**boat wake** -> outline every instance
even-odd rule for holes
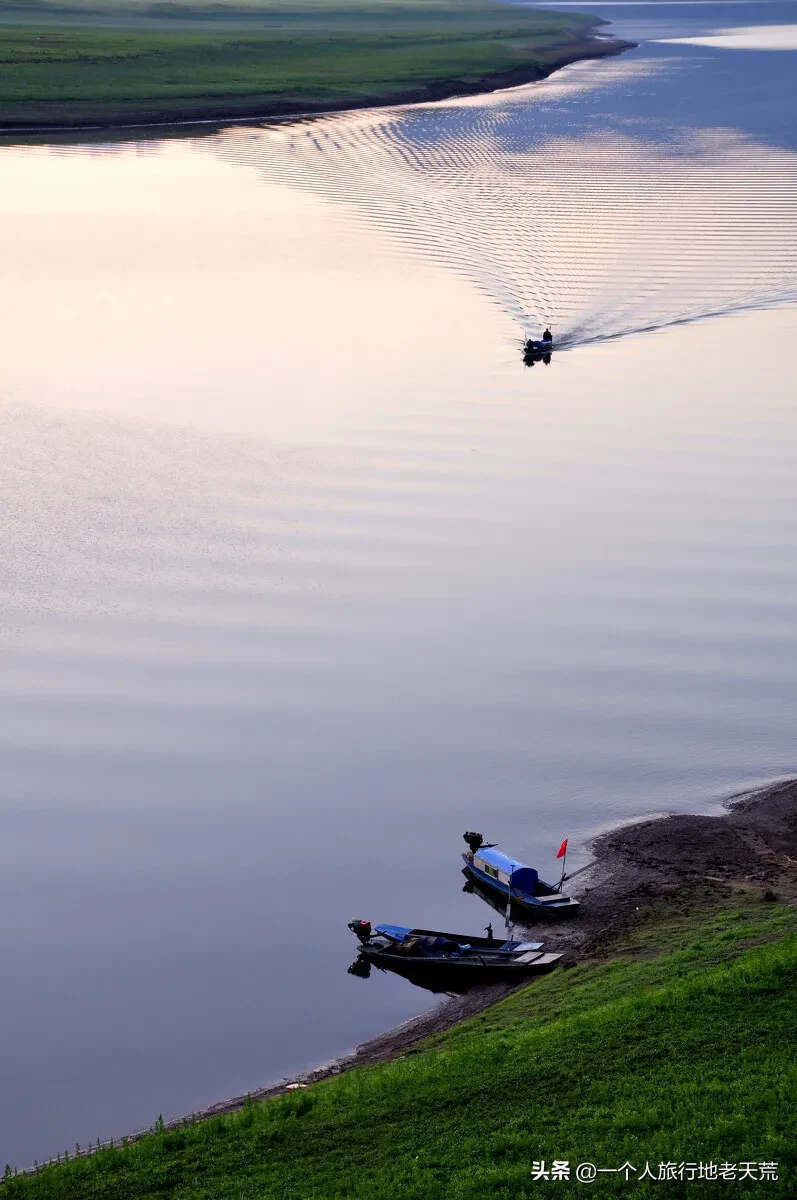
[[[797,302],[797,284],[769,294],[755,296],[727,305],[660,320],[643,325],[630,324],[626,326],[618,323],[618,327],[609,332],[596,331],[593,324],[576,325],[568,333],[557,340],[557,350],[615,340],[636,334],[650,333],[670,327],[691,324],[702,320],[773,308],[786,304]]]
[[[373,223],[412,251],[460,273],[492,299],[522,336],[538,336],[541,326],[551,325],[560,349],[797,300],[797,156],[788,150],[760,144],[732,129],[665,129],[627,118],[612,125],[605,112],[576,137],[571,133],[570,99],[591,90],[611,109],[611,92],[666,69],[658,60],[617,60],[577,64],[538,85],[441,104],[341,115],[264,130],[228,130],[214,139],[214,148],[224,156],[255,165],[268,179],[313,192],[338,205],[347,218]]]

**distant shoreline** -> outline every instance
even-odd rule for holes
[[[545,79],[556,71],[579,61],[614,56],[637,47],[636,43],[592,33],[550,48],[557,56],[544,64],[536,62],[482,75],[433,80],[414,88],[371,95],[367,97],[343,97],[330,101],[254,103],[249,98],[236,103],[233,98],[221,105],[196,104],[166,111],[153,104],[128,112],[77,120],[67,117],[63,119],[4,121],[0,126],[0,138],[30,135],[101,132],[107,130],[165,129],[205,125],[221,125],[246,122],[300,119],[329,113],[426,103],[490,93]]]

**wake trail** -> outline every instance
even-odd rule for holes
[[[587,331],[576,325],[557,339],[557,348],[565,349],[616,340],[630,336],[657,332],[666,328],[687,325],[714,318],[741,314],[745,312],[766,310],[797,302],[797,286],[776,293],[754,297],[749,300],[684,315],[642,325],[619,325],[608,332]]]
[[[582,65],[533,87],[461,101],[368,113],[344,114],[270,130],[229,130],[212,140],[214,152],[257,168],[266,178],[314,193],[339,206],[343,217],[376,225],[416,255],[459,273],[488,297],[524,337],[537,336],[544,325],[553,327],[558,345],[572,347],[794,301],[797,294],[797,154],[760,144],[728,129],[669,130],[664,140],[612,128],[580,135],[548,133],[544,112],[591,90],[624,86],[660,68],[647,60],[613,60]]]

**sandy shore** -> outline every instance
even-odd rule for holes
[[[797,903],[797,778],[730,799],[725,813],[715,816],[673,815],[629,825],[604,835],[593,844],[594,862],[573,890],[583,901],[579,916],[559,923],[522,927],[566,953],[565,963],[608,956],[613,939],[646,918],[652,907],[665,903],[670,910],[692,910],[702,897],[708,902],[743,890],[762,898]],[[403,1055],[412,1046],[497,1002],[514,989],[508,985],[493,985],[444,1001],[441,1005],[358,1047],[351,1055],[331,1061],[310,1072],[249,1093],[252,1100],[264,1100],[356,1067],[371,1065]],[[248,1096],[236,1096],[191,1114],[194,1120],[239,1110]]]
[[[110,113],[103,118],[81,121],[65,116],[63,120],[50,120],[46,122],[6,121],[0,125],[0,136],[131,129],[174,128],[207,125],[217,126],[244,122],[297,119],[339,111],[349,111],[430,102],[491,92],[542,80],[563,67],[578,61],[613,56],[636,47],[636,43],[593,33],[576,40],[545,48],[555,52],[555,57],[545,64],[520,65],[504,72],[431,81],[415,88],[362,97],[341,98],[328,102],[294,102],[256,103],[231,97],[229,103],[197,104],[182,109],[160,110],[156,103],[142,105],[138,111],[121,114]]]

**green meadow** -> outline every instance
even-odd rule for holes
[[[238,1114],[156,1131],[133,1144],[62,1162],[31,1176],[8,1177],[5,1196],[37,1200],[256,1200],[474,1200],[580,1196],[591,1191],[572,1176],[578,1164],[587,1162],[605,1170],[591,1190],[596,1196],[785,1198],[795,1195],[794,1087],[795,1079],[794,1017],[797,994],[797,909],[749,897],[669,915],[641,916],[637,928],[617,942],[610,958],[555,972],[391,1064],[355,1070],[275,1101],[248,1105]],[[659,1178],[660,1165],[697,1172],[700,1163],[708,1164],[708,1179]],[[556,1162],[569,1164],[570,1178],[532,1178]],[[736,1178],[711,1178],[711,1169],[745,1162],[757,1166],[737,1169]],[[776,1178],[759,1179],[761,1162]]]
[[[102,123],[242,115],[367,102],[412,95],[431,82],[458,81],[466,86],[483,76],[520,67],[541,69],[582,45],[595,19],[575,12],[559,13],[508,6],[487,0],[267,0],[228,4],[155,2],[36,3],[31,0],[0,0],[0,125]]]

